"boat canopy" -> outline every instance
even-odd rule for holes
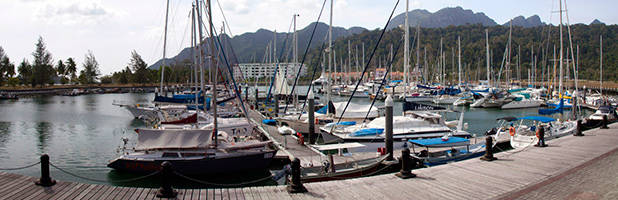
[[[539,121],[545,123],[551,122],[556,120],[554,119],[549,117],[539,116],[526,116],[524,117],[517,118],[517,120],[521,120],[524,119],[528,120]]]
[[[166,130],[152,129],[138,129],[138,140],[135,149],[136,150],[170,149],[186,149],[205,148],[212,143],[212,130],[208,129],[170,129]]]
[[[443,147],[460,146],[464,146],[469,145],[469,140],[465,138],[459,137],[449,137],[449,138],[445,140],[442,138],[419,139],[413,140],[409,140],[407,141],[418,146],[425,147]]]

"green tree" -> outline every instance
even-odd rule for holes
[[[77,66],[73,58],[68,58],[65,63],[65,69],[66,75],[68,75],[71,81],[72,82],[78,81],[77,80],[77,75],[76,77],[77,70]]]
[[[147,64],[135,50],[132,53],[129,65],[132,69],[134,71],[133,78],[133,82],[136,83],[149,83],[152,79],[150,70],[147,68]]]
[[[96,60],[95,56],[93,55],[92,51],[88,51],[88,52],[85,57],[85,62],[84,60],[83,67],[84,69],[80,71],[80,74],[79,79],[81,84],[92,84],[96,83],[98,75],[99,76],[100,75],[98,63]]]
[[[32,86],[39,85],[43,85],[52,82],[52,75],[56,73],[53,69],[52,59],[51,54],[47,51],[46,46],[41,36],[39,38],[36,44],[36,49],[32,54],[34,58],[32,67],[33,81],[34,85]]]
[[[14,64],[10,62],[10,60],[6,54],[5,54],[3,49],[0,46],[0,85],[2,85],[9,81],[13,76],[15,73],[15,68]]]
[[[30,84],[30,85],[34,86],[33,75],[33,71],[32,67],[29,62],[25,59],[20,63],[20,64],[18,67],[18,74],[19,72],[18,79],[19,79],[21,84],[26,85]]]
[[[69,81],[66,78],[66,67],[63,62],[62,60],[59,60],[57,64],[55,69],[57,74],[60,79],[60,82],[63,84],[65,84]]]

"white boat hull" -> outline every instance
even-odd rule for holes
[[[536,100],[528,99],[526,100],[518,101],[514,101],[501,106],[501,109],[510,109],[529,108],[534,108],[539,107],[542,105],[543,101],[541,100]]]

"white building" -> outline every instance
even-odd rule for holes
[[[280,63],[276,64],[272,63],[239,63],[239,68],[242,72],[244,78],[256,78],[273,77],[275,69],[277,64],[279,73],[286,75],[290,79],[296,78],[295,77],[298,72],[298,69],[301,63]],[[302,78],[306,73],[306,67],[307,66],[303,65],[300,75]]]

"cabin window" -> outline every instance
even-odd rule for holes
[[[178,154],[179,153],[173,152],[166,152],[162,154],[162,157],[166,157],[171,158],[169,157],[175,158],[179,157]]]
[[[202,156],[205,154],[201,153],[181,153],[182,157],[195,157]]]

